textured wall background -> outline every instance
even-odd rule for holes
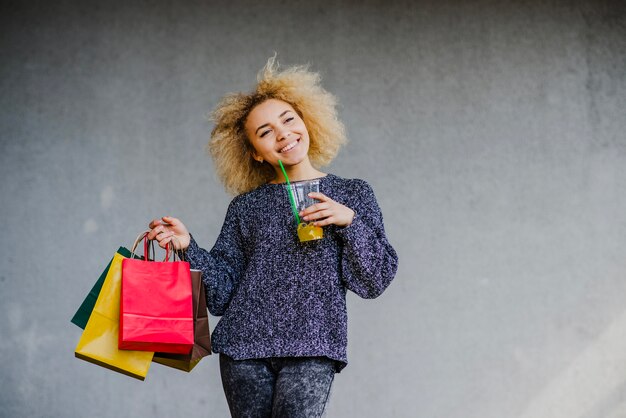
[[[224,93],[250,89],[257,71],[276,50],[283,64],[308,63],[323,76],[325,86],[338,95],[351,142],[328,170],[343,176],[365,178],[373,185],[384,213],[389,237],[399,252],[401,264],[397,279],[381,298],[366,302],[350,294],[350,366],[337,377],[329,410],[329,417],[564,418],[626,417],[626,10],[620,1],[290,1],[207,1],[97,2],[96,1],[2,2],[0,33],[0,210],[3,228],[0,244],[0,417],[227,417],[215,356],[205,360],[189,375],[154,364],[144,384],[73,358],[73,350],[81,331],[68,321],[118,245],[128,245],[153,217],[169,213],[183,219],[204,247],[212,246],[230,199],[223,191],[203,150],[212,125],[204,117]]]

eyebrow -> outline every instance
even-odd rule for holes
[[[269,123],[267,123],[260,126],[256,129],[255,134],[257,134],[259,130],[265,127],[269,126]],[[279,119],[283,117],[286,114],[292,110],[288,109],[287,109],[279,115]]]

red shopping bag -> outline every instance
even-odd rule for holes
[[[194,330],[192,289],[189,263],[184,261],[169,261],[170,247],[167,248],[166,257],[163,262],[149,261],[147,231],[138,237],[133,246],[133,254],[139,241],[144,238],[144,255],[147,261],[130,258],[122,260],[122,280],[120,306],[119,349],[162,352],[166,353],[189,354],[194,344]]]

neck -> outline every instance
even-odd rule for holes
[[[290,181],[294,181],[307,180],[324,176],[325,174],[318,170],[313,167],[308,159],[307,159],[296,165],[286,165],[284,166]],[[280,167],[275,167],[276,175],[272,183],[282,183],[287,182],[285,178]]]

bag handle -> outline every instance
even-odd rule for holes
[[[173,255],[173,261],[175,262],[178,255],[179,262],[180,261],[185,261],[186,255],[186,250],[179,250],[181,254],[178,253],[174,246],[173,242],[175,239],[178,243],[178,239],[174,236],[172,236],[172,240],[170,240],[166,246],[166,257],[163,261],[169,261],[169,258],[170,250]],[[181,256],[182,253],[182,258]]]
[[[132,246],[131,253],[131,258],[134,258],[135,254],[135,251],[141,239],[147,238],[147,234],[151,231],[145,231],[141,233],[140,233],[135,240]],[[148,261],[147,241],[144,244],[144,258]]]
[[[147,236],[151,230],[146,230],[138,235],[133,244],[131,251],[131,258],[135,257],[135,251],[141,240],[143,239],[144,243],[144,257],[145,261],[151,261],[149,257],[150,253],[150,249],[148,245],[148,241],[150,241],[153,254],[154,252],[154,245],[153,247],[154,240],[148,240]],[[165,246],[166,253],[165,257],[163,261],[167,263],[170,259],[170,253],[174,253],[173,261],[176,261],[177,254],[171,241]],[[179,260],[183,261],[179,255]],[[171,238],[176,239],[175,236]],[[184,256],[184,249],[183,254]]]

